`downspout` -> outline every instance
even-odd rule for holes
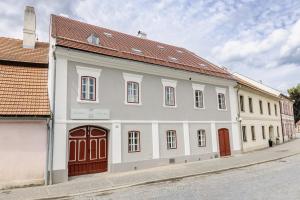
[[[53,154],[54,134],[54,130],[55,112],[55,105],[56,83],[56,61],[55,48],[54,46],[53,55],[53,86],[53,94],[52,99],[53,97],[52,106],[52,111],[53,109],[52,116],[51,130],[50,135],[50,150],[49,154],[50,160],[50,172],[49,185],[52,185],[53,183]]]
[[[240,107],[240,103],[239,96],[240,85],[238,85],[236,86],[237,90],[237,95],[238,113],[237,120],[239,125],[241,142],[240,145],[241,143],[241,152],[245,151],[243,149],[243,137],[242,128],[240,114],[240,109],[241,111]]]

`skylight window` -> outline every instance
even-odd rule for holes
[[[183,53],[183,51],[179,50],[175,50],[179,53]]]
[[[112,34],[107,32],[104,32],[104,36],[105,35],[108,37],[112,37]]]
[[[93,34],[91,34],[87,39],[87,41],[91,44],[95,45],[99,45],[100,41],[99,37],[97,35]]]
[[[142,51],[138,49],[134,48],[132,48],[132,52],[138,54],[142,54]]]
[[[200,66],[205,67],[207,67],[207,65],[203,63],[200,63]]]
[[[174,57],[170,56],[168,58],[173,61],[177,61],[178,59]]]
[[[164,49],[166,47],[159,45],[156,46],[160,49]]]

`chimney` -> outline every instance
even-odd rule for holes
[[[138,33],[138,35],[136,35],[140,38],[145,39],[147,38],[147,34],[146,33],[139,30]]]
[[[24,14],[24,19],[23,38],[23,48],[31,48],[31,49],[35,48],[36,34],[36,17],[34,7],[28,6],[26,6]]]

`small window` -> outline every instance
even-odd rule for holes
[[[195,107],[198,108],[204,108],[203,93],[204,92],[200,90],[196,90],[194,91],[195,97],[194,95],[195,101]]]
[[[81,79],[81,100],[94,101],[96,100],[96,78],[92,77],[82,76]]]
[[[278,105],[274,104],[275,115],[277,116],[277,106]]]
[[[139,83],[130,81],[128,81],[127,84],[127,103],[139,103]]]
[[[129,153],[134,152],[139,152],[140,150],[140,132],[138,131],[129,131],[128,134],[128,151]]]
[[[279,127],[277,125],[277,137],[280,138]]]
[[[167,133],[167,148],[170,149],[176,149],[177,147],[177,142],[176,131],[174,130],[168,130]]]
[[[175,106],[175,89],[174,87],[166,86],[165,89],[165,105],[168,106]]]
[[[268,104],[268,114],[271,115],[271,109],[269,101]]]
[[[95,45],[99,45],[100,41],[98,36],[94,34],[91,34],[87,39],[87,41],[91,44]]]
[[[199,130],[197,131],[198,141],[198,146],[201,147],[205,147],[206,145],[206,137],[205,130]]]
[[[251,126],[251,130],[252,140],[255,141],[256,139],[255,130],[255,126]]]
[[[246,111],[244,109],[244,96],[241,95],[240,98],[240,108],[242,112]]]
[[[262,100],[259,100],[260,114],[263,114],[263,107]]]
[[[246,126],[242,126],[242,132],[243,142],[247,142],[247,135],[246,130]]]
[[[218,108],[221,110],[226,110],[226,109],[225,94],[223,93],[218,93]]]
[[[248,98],[249,102],[249,112],[252,113],[253,113],[253,105],[252,98],[250,97]]]
[[[262,137],[265,141],[266,138],[265,133],[265,128],[266,127],[262,126]]]

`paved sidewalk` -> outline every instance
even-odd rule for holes
[[[211,159],[212,160],[194,162],[183,164],[178,164],[144,170],[119,173],[102,173],[77,177],[68,182],[49,186],[41,186],[26,188],[21,188],[10,190],[6,190],[0,191],[0,199],[6,200],[13,199],[48,199],[70,197],[86,193],[98,192],[139,185],[171,180],[176,179],[223,171],[257,164],[276,160],[298,154],[300,154],[300,138],[271,148],[225,158]]]

